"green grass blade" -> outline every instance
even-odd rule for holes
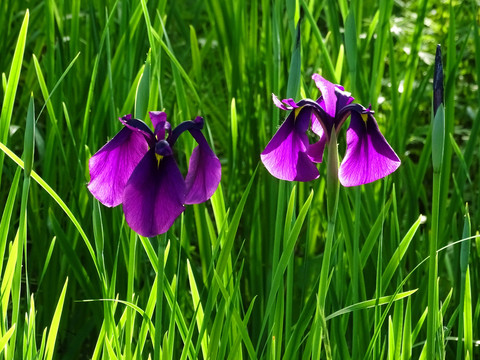
[[[59,326],[66,294],[68,283],[68,278],[67,278],[64,285],[56,307],[54,315],[52,320],[48,334],[46,345],[45,359],[50,360],[53,358],[55,345],[58,333]]]

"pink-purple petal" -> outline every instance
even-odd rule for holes
[[[318,170],[307,154],[308,140],[306,133],[310,122],[311,112],[309,109],[302,109],[295,120],[295,111],[292,111],[268,144],[261,155],[261,159],[264,165],[271,174],[279,179],[291,181],[310,181],[319,177]]]
[[[307,149],[307,154],[311,161],[312,161],[316,163],[320,163],[323,161],[323,157],[325,146],[327,141],[327,137],[324,133],[320,138],[318,142],[309,145]]]
[[[154,127],[154,133],[157,137],[157,141],[160,140],[165,139],[165,132],[166,128],[165,127],[167,123],[167,115],[165,112],[157,111],[149,111],[149,116],[151,120]]]
[[[336,113],[336,108],[337,100],[336,96],[335,85],[322,77],[318,74],[313,74],[312,78],[315,82],[318,89],[321,91],[324,102],[324,108],[327,114],[334,118]]]
[[[105,145],[94,155],[89,159],[89,170],[91,179],[88,188],[95,198],[106,206],[113,207],[119,205],[122,201],[125,186],[129,178],[137,165],[148,150],[148,146],[142,134],[131,130],[125,127],[112,139]]]
[[[140,235],[147,237],[152,237],[167,232],[175,220],[184,210],[184,203],[186,190],[184,181],[173,156],[163,157],[159,162],[153,150],[147,152],[133,172],[125,188],[123,200],[123,209],[126,221],[131,228]]]
[[[207,201],[215,192],[220,182],[221,176],[221,166],[218,158],[211,149],[201,131],[194,129],[189,131],[199,144],[194,150],[190,158],[188,173],[185,180],[187,195],[186,194],[185,204],[198,204]]]
[[[375,120],[372,114],[365,114],[367,119],[364,121],[361,115],[356,112],[352,112],[351,117],[350,126],[347,132],[347,148],[346,153],[339,170],[339,180],[343,186],[356,186],[369,183],[385,177],[395,171],[400,165],[400,160],[381,133]]]

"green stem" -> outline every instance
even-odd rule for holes
[[[162,327],[162,317],[163,295],[164,268],[164,261],[165,251],[167,240],[166,233],[158,238],[158,246],[157,285],[156,307],[155,316],[155,343],[154,360],[161,360]]]
[[[431,237],[429,245],[429,269],[428,292],[428,307],[427,330],[427,359],[435,359],[435,345],[436,331],[438,327],[437,320],[438,311],[437,292],[437,269],[438,265],[437,250],[437,243],[439,224],[439,211],[440,189],[440,172],[434,172],[433,185],[432,212],[432,222]]]
[[[320,276],[317,298],[317,304],[314,325],[314,338],[312,359],[320,359],[320,352],[321,348],[324,317],[325,311],[326,295],[328,291],[328,281],[330,270],[330,261],[332,253],[338,203],[339,186],[338,175],[338,149],[335,130],[333,128],[328,147],[327,172],[327,208],[328,216],[327,235]],[[329,344],[327,341],[325,344],[327,354],[330,354]]]

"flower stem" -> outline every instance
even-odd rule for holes
[[[328,215],[327,234],[318,288],[316,313],[314,323],[314,341],[312,358],[316,359],[320,358],[321,346],[323,334],[326,296],[329,284],[328,280],[330,271],[330,261],[333,247],[333,243],[338,205],[339,184],[338,177],[338,150],[335,130],[333,128],[328,147],[327,174],[327,209]],[[329,342],[325,342],[326,354],[331,354],[329,347]]]
[[[435,345],[436,333],[438,329],[438,301],[437,278],[438,259],[437,254],[440,206],[441,177],[444,153],[445,131],[445,115],[443,103],[443,71],[442,67],[440,46],[438,46],[436,56],[434,80],[433,115],[432,138],[432,154],[433,176],[432,211],[432,221],[431,236],[429,246],[429,268],[428,291],[428,307],[427,330],[427,342],[426,347],[428,359],[435,359]]]
[[[167,240],[166,233],[158,237],[158,250],[157,257],[158,255],[157,276],[157,292],[156,297],[155,320],[155,333],[154,360],[161,360],[162,327],[162,317],[163,295],[164,262],[165,251]]]

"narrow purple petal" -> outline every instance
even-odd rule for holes
[[[289,99],[283,99],[282,102],[287,105],[287,108],[290,109],[298,108],[300,106],[291,98],[287,98]]]
[[[335,85],[322,77],[318,74],[313,74],[312,79],[315,81],[316,85],[321,92],[324,103],[324,108],[328,115],[329,115],[333,118],[335,117],[337,100],[336,96]]]
[[[372,182],[382,178],[395,171],[400,166],[400,160],[379,130],[376,120],[371,113],[361,115],[356,112],[352,112],[351,117],[350,126],[347,132],[347,148],[346,153],[339,170],[339,180],[343,186],[356,186]]]
[[[134,169],[148,150],[148,146],[142,134],[131,130],[125,127],[112,139],[105,145],[94,155],[89,159],[89,170],[91,179],[88,188],[93,195],[103,204],[107,206],[112,207],[119,205],[122,201],[124,189],[127,182]]]
[[[275,105],[279,108],[283,110],[291,110],[295,108],[298,108],[299,106],[292,98],[284,99],[280,101],[276,95],[272,93],[272,98]]]
[[[221,166],[218,158],[211,149],[201,131],[193,128],[190,132],[199,145],[194,149],[190,159],[188,172],[185,181],[187,194],[186,197],[185,204],[196,204],[201,203],[207,200],[213,195],[217,188],[221,178]]]
[[[261,155],[261,159],[264,165],[271,174],[279,179],[291,181],[308,181],[313,180],[319,177],[319,173],[317,167],[312,162],[306,152],[309,144],[306,132],[309,126],[311,115],[311,109],[307,108],[292,111],[271,140]],[[299,111],[297,117],[294,115]]]
[[[147,237],[152,237],[167,232],[175,220],[184,210],[183,202],[184,203],[186,190],[184,181],[173,156],[163,157],[159,162],[154,151],[148,151],[133,172],[125,188],[123,200],[123,209],[126,221],[131,228],[140,235]]]
[[[165,112],[157,111],[149,111],[149,116],[151,120],[154,127],[154,133],[156,136],[158,141],[159,140],[165,139],[165,133],[167,121],[167,115]]]

